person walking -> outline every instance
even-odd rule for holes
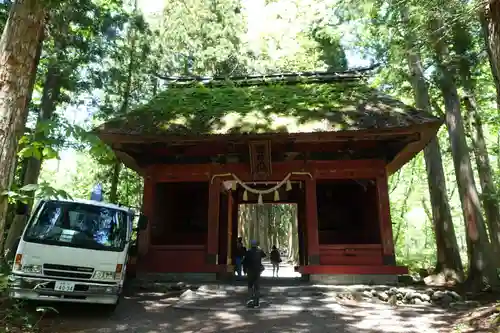
[[[260,295],[259,296],[260,288],[260,277],[264,267],[262,263],[262,259],[266,257],[266,254],[260,249],[256,240],[251,240],[251,247],[246,253],[243,260],[243,265],[247,273],[248,281],[248,287],[249,299],[247,303],[247,307],[259,307],[260,305],[259,301]]]
[[[242,275],[242,262],[247,250],[245,246],[243,244],[242,237],[238,237],[237,240],[235,254],[235,269],[238,276],[239,277],[243,276]]]
[[[279,267],[279,265],[282,261],[279,251],[275,245],[273,245],[270,255],[270,260],[272,264],[273,270],[273,277],[278,277]]]

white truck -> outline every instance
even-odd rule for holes
[[[132,245],[133,221],[136,214],[132,209],[98,201],[86,200],[43,200],[36,205],[19,242],[9,278],[9,296],[16,299],[40,301],[52,301],[102,304],[112,310],[118,305],[124,283],[130,249]],[[136,230],[146,229],[147,218],[140,214]]]

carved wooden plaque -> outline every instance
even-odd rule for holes
[[[270,141],[267,140],[263,141],[255,141],[249,142],[250,164],[252,176],[254,180],[265,180],[271,176],[272,172],[271,149],[271,145]]]

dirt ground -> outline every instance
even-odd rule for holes
[[[113,314],[104,314],[98,307],[66,305],[57,307],[61,314],[52,315],[44,320],[44,326],[50,326],[49,331],[54,333],[73,332],[111,333],[120,332],[153,333],[161,332],[206,333],[220,332],[235,333],[273,333],[296,332],[321,333],[334,332],[371,333],[394,332],[408,333],[417,332],[461,332],[453,329],[451,325],[463,313],[429,306],[403,306],[395,307],[385,304],[366,303],[353,301],[329,303],[320,309],[316,308],[310,311],[306,309],[298,311],[269,309],[263,308],[256,310],[234,310],[228,302],[220,302],[229,308],[215,311],[205,310],[179,309],[174,307],[179,299],[162,293],[144,293],[126,297]]]

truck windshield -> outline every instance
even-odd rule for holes
[[[33,242],[45,244],[102,250],[113,251],[122,251],[125,247],[127,228],[127,214],[121,210],[81,203],[54,201],[47,201],[37,215],[33,217],[24,235],[24,240],[28,242]]]

